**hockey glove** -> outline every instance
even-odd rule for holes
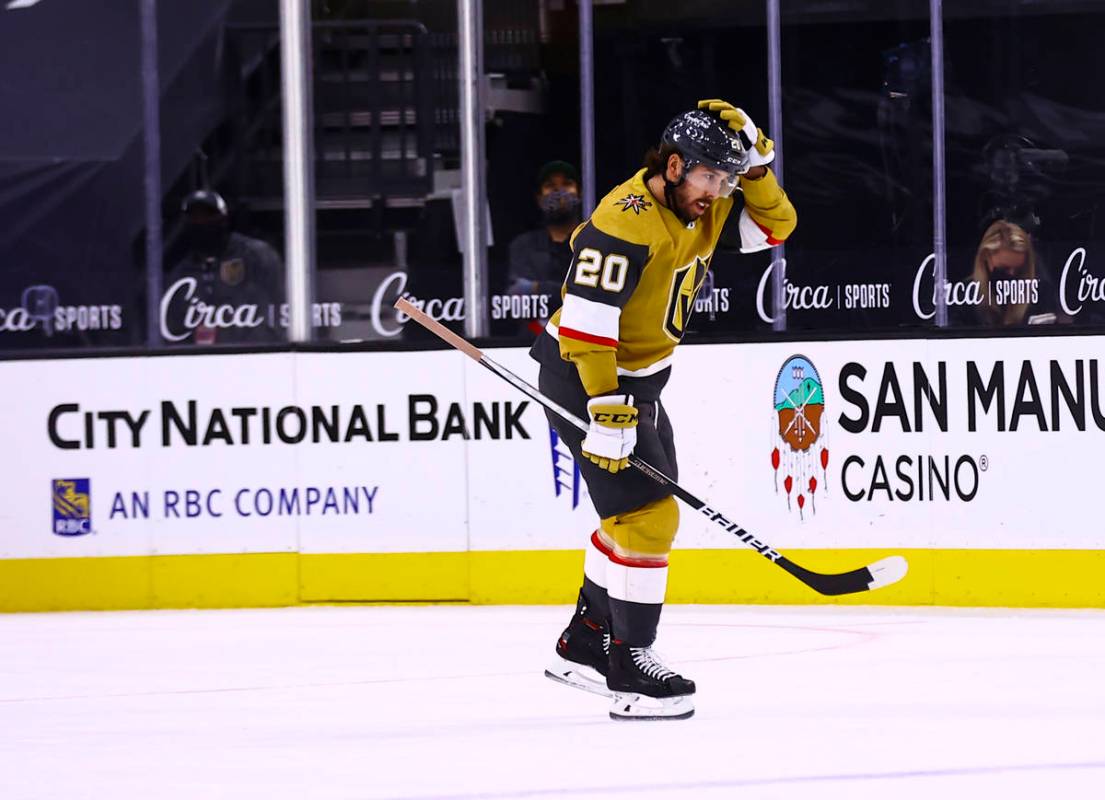
[[[590,426],[582,444],[583,455],[602,469],[614,473],[628,467],[628,458],[636,444],[636,427],[638,423],[638,411],[633,405],[633,395],[618,394],[592,398],[587,405],[590,421]]]
[[[744,111],[723,100],[712,99],[698,101],[698,108],[716,115],[737,133],[750,156],[749,168],[768,165],[775,159],[774,143],[755,125]]]

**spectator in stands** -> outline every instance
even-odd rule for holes
[[[535,201],[542,214],[542,227],[519,235],[510,243],[507,294],[526,295],[549,295],[554,308],[558,303],[560,290],[572,257],[569,239],[581,219],[580,178],[574,166],[564,161],[550,161],[540,168],[537,179]]]
[[[185,219],[184,236],[188,253],[170,272],[161,303],[161,334],[166,343],[200,345],[278,342],[285,340],[284,271],[280,256],[266,242],[231,231],[227,204],[218,193],[205,189],[193,192],[184,199],[182,209]]]
[[[1020,225],[1005,219],[998,219],[989,225],[982,237],[975,256],[972,280],[978,283],[981,303],[975,307],[978,321],[990,327],[1004,327],[1057,322],[1053,300],[1055,293],[1049,281],[1045,281],[1039,268],[1036,250],[1030,234]]]

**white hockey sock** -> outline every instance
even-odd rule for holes
[[[608,593],[611,615],[611,628],[615,641],[623,642],[636,647],[646,647],[651,645],[655,639],[659,620],[665,596],[668,571],[667,561],[636,561],[613,554],[607,567]]]
[[[607,570],[610,562],[608,557],[611,552],[602,540],[597,529],[589,539],[585,552],[584,572],[585,577],[602,589],[607,589]]]
[[[649,562],[624,558],[612,553],[606,571],[608,594],[609,598],[642,604],[663,604],[665,595],[668,572],[667,562]]]

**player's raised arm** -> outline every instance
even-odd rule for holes
[[[740,187],[744,195],[744,207],[740,216],[741,252],[749,253],[775,246],[786,240],[796,227],[797,219],[796,211],[770,168],[775,156],[774,144],[743,110],[723,100],[700,100],[698,106],[721,119],[741,140],[749,155],[748,169],[740,177]]]

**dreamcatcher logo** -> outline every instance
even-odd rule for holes
[[[788,510],[797,510],[803,520],[806,503],[811,506],[811,513],[816,513],[816,498],[819,488],[823,496],[827,488],[826,472],[829,456],[824,390],[820,375],[810,360],[803,355],[793,355],[784,362],[775,382],[773,400],[773,431],[774,447],[771,452],[771,463],[774,473],[775,493],[779,492],[780,481],[785,492]]]

